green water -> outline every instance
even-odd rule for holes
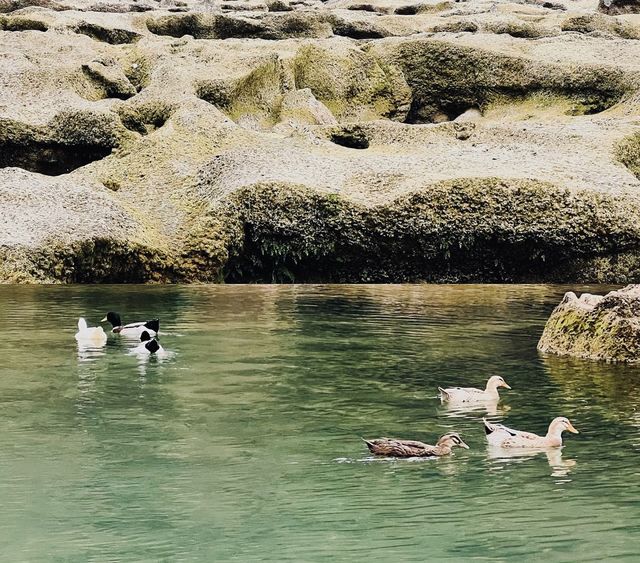
[[[640,560],[640,368],[541,357],[534,349],[546,318],[567,288],[548,286],[424,286],[0,287],[0,500],[0,552],[3,561],[351,561],[530,560],[563,561]],[[567,415],[582,433],[567,436],[562,452],[507,458],[488,452],[480,419],[486,412],[448,412],[435,398],[437,385],[480,385],[493,373],[501,374],[513,388],[489,417],[528,431],[544,432],[551,417]],[[142,361],[128,354],[129,343],[111,336],[103,352],[79,352],[74,337],[77,316],[84,315],[93,326],[109,310],[120,310],[126,322],[159,315],[162,345],[174,354],[165,361]],[[472,448],[438,460],[372,460],[359,437],[389,435],[430,441],[451,428],[459,431]]]

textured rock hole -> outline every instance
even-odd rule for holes
[[[130,130],[141,134],[142,135],[147,135],[162,127],[171,116],[175,110],[173,106],[162,103],[152,103],[147,105],[131,108],[121,108],[118,112],[122,122],[125,127]]]
[[[29,31],[38,31],[45,32],[48,30],[48,26],[44,22],[27,18],[17,17],[0,17],[0,30],[12,32]]]
[[[414,100],[404,122],[410,124],[442,123],[452,121],[470,109],[477,109],[472,107],[468,104],[451,104],[438,108],[429,107],[425,108]]]
[[[615,150],[617,160],[627,167],[630,172],[640,179],[640,133],[635,133],[619,142]]]
[[[364,131],[358,127],[350,128],[332,132],[330,136],[331,141],[336,144],[347,148],[358,149],[367,149],[369,146],[369,141]]]
[[[423,6],[419,4],[409,5],[399,7],[394,10],[394,14],[399,15],[416,15],[420,13],[423,8]]]
[[[354,4],[347,7],[348,10],[357,11],[362,11],[374,13],[381,11],[379,10],[381,9],[371,4]]]
[[[389,36],[389,32],[368,22],[357,21],[335,20],[332,27],[334,35],[336,35],[358,40],[369,39],[380,39]]]
[[[274,0],[267,3],[267,8],[269,12],[288,12],[294,9],[287,3],[282,0]]]
[[[30,7],[38,7],[50,9],[56,11],[70,10],[70,7],[58,3],[52,0],[0,0],[0,13],[7,13]]]
[[[106,65],[95,63],[83,65],[82,70],[83,73],[93,86],[94,90],[83,95],[88,99],[105,99],[112,98],[124,100],[128,99],[135,95],[138,91],[134,85],[129,81],[124,73],[120,76],[107,74],[112,70]]]
[[[138,33],[129,30],[113,28],[108,28],[98,25],[86,22],[82,22],[75,26],[74,31],[77,33],[89,36],[93,39],[110,44],[126,44],[133,43],[139,40],[142,36]]]
[[[203,24],[202,19],[199,15],[193,14],[179,16],[168,16],[155,19],[151,19],[147,20],[146,25],[150,32],[159,35],[169,36],[178,38],[188,34],[195,38],[199,38],[203,37]],[[205,30],[210,34],[212,29]]]
[[[111,152],[111,146],[93,145],[87,144],[69,145],[58,143],[37,143],[23,144],[12,142],[0,143],[0,168],[9,167],[17,167],[46,175],[55,176],[68,173],[76,169],[108,156]]]

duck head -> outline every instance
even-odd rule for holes
[[[451,449],[457,446],[465,449],[469,449],[469,447],[461,438],[458,433],[450,432],[440,437],[436,445],[439,447],[443,447]]]
[[[550,423],[547,435],[550,436],[561,436],[562,432],[567,431],[572,432],[570,433],[578,434],[579,432],[566,417],[557,417]]]
[[[109,322],[114,328],[117,327],[122,326],[122,322],[119,314],[115,312],[110,312],[100,321],[103,322]]]
[[[505,381],[501,376],[495,375],[489,378],[486,385],[486,391],[496,391],[498,387],[503,387],[507,389],[512,389]]]

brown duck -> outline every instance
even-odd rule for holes
[[[442,435],[435,446],[426,444],[418,441],[383,438],[372,440],[367,440],[363,438],[370,452],[379,456],[397,457],[401,458],[416,457],[437,457],[451,454],[453,447],[458,446],[469,450],[469,447],[460,437],[457,433],[452,432]]]

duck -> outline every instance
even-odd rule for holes
[[[159,320],[157,319],[132,323],[123,325],[119,314],[115,312],[109,312],[100,322],[109,322],[112,326],[112,332],[121,335],[134,338],[139,338],[143,331],[148,332],[151,337],[155,337],[159,331]]]
[[[83,318],[79,318],[77,326],[79,331],[75,334],[75,338],[78,343],[85,346],[100,347],[104,346],[107,341],[107,336],[102,327],[88,327],[86,320]]]
[[[443,435],[439,438],[435,446],[418,441],[383,438],[371,440],[363,439],[371,453],[375,455],[382,456],[402,458],[417,457],[438,457],[451,454],[454,447],[461,447],[465,449],[469,449],[469,447],[456,432],[451,432]]]
[[[561,447],[563,443],[562,438],[562,432],[567,431],[576,434],[580,433],[578,431],[566,417],[556,417],[551,421],[546,436],[541,436],[527,432],[512,429],[500,424],[494,424],[489,422],[483,418],[487,440],[490,445],[505,448],[542,448]]]
[[[133,351],[135,354],[165,356],[166,352],[156,339],[152,337],[148,331],[143,331],[140,337],[140,343]]]
[[[456,387],[450,388],[444,388],[438,387],[440,394],[440,398],[442,402],[464,403],[465,402],[492,401],[499,401],[498,387],[503,387],[507,389],[512,389],[501,376],[495,375],[489,378],[487,382],[484,390],[473,388]]]

